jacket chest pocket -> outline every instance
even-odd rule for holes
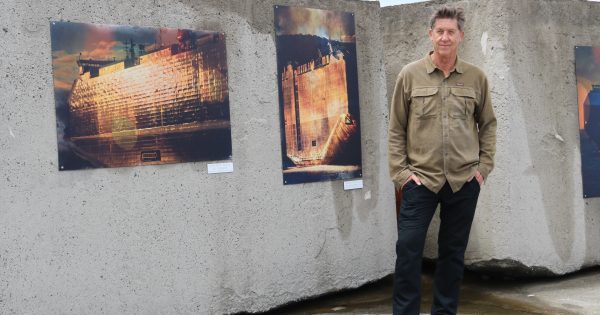
[[[473,116],[475,108],[476,102],[476,96],[475,91],[471,88],[463,88],[451,87],[450,90],[450,96],[448,99],[448,113],[452,118],[459,119],[467,119],[467,117]]]
[[[439,90],[437,87],[429,87],[425,88],[416,88],[411,91],[411,113],[416,117],[420,119],[429,119],[438,116],[439,112],[439,106],[437,106],[436,96]]]

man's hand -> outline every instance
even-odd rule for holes
[[[479,185],[479,186],[483,186],[484,182],[484,179],[480,172],[477,170],[474,176],[469,179],[468,181],[470,181],[474,178],[476,179]]]
[[[416,175],[412,174],[403,184],[401,188],[402,190],[406,184],[412,180],[413,181],[418,185],[420,185],[422,184],[418,177]]]

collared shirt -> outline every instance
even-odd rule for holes
[[[459,190],[478,170],[485,179],[493,169],[496,139],[496,119],[492,107],[488,81],[482,70],[458,58],[448,77],[433,62],[429,53],[424,58],[405,66],[398,76],[390,110],[389,133],[389,157],[390,173],[396,187],[400,188],[412,174],[416,175],[429,190],[437,193],[447,181],[454,192]]]

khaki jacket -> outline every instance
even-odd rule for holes
[[[494,160],[496,140],[496,120],[492,106],[488,81],[482,70],[458,58],[454,69],[447,78],[433,63],[429,54],[424,58],[404,67],[398,76],[390,109],[389,132],[389,156],[390,174],[398,189],[414,173],[429,190],[437,193],[447,181],[455,193],[479,170],[484,179],[488,177],[494,166]]]

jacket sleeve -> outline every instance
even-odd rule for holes
[[[489,88],[488,79],[484,78],[481,94],[482,99],[480,103],[481,105],[477,119],[479,142],[479,164],[478,169],[481,175],[486,179],[494,167],[494,158],[496,150],[496,135],[497,121],[493,110]]]
[[[407,153],[407,132],[410,96],[406,91],[405,86],[405,72],[401,71],[396,81],[394,92],[390,106],[388,141],[388,155],[390,175],[397,189],[400,188],[413,173],[409,168]]]

